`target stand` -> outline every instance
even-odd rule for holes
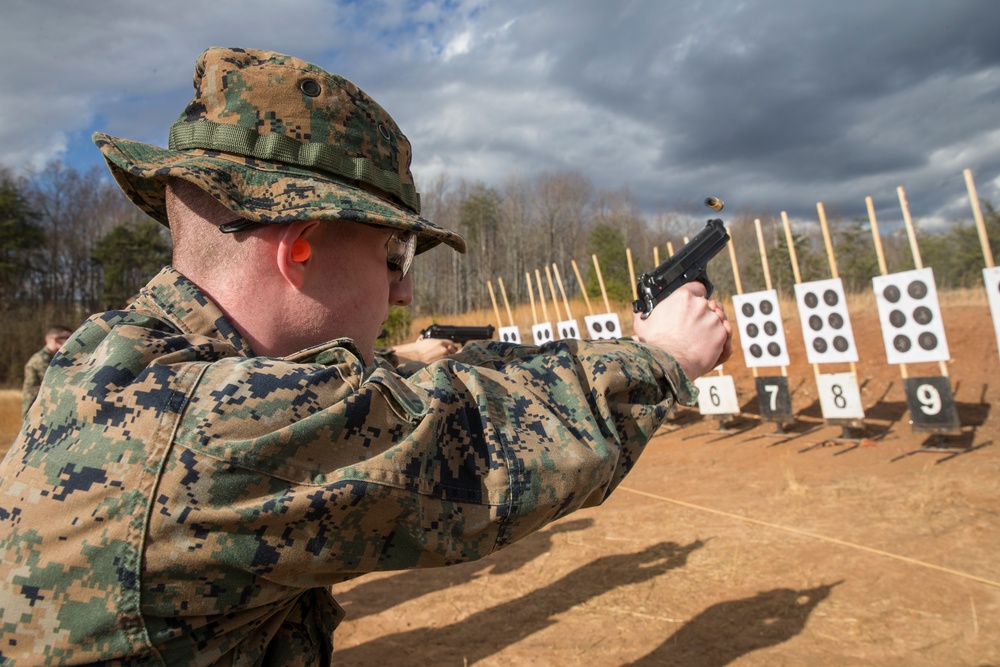
[[[930,434],[930,438],[917,449],[893,458],[892,462],[918,453],[946,453],[951,455],[941,460],[946,460],[988,445],[990,442],[962,447],[949,447],[945,442],[944,437],[958,437],[966,435],[958,416],[951,385],[950,378],[942,376],[905,378],[903,381],[911,427],[916,432]]]
[[[787,431],[786,426],[799,422],[792,410],[788,378],[784,376],[759,376],[754,379],[757,393],[759,415],[761,422],[773,422],[777,429],[771,433],[761,433],[746,439],[751,440],[770,437],[781,439],[776,444],[800,437],[812,431],[815,427],[808,428],[799,432]]]
[[[718,428],[702,433],[694,434],[685,438],[701,437],[707,434],[717,434],[721,437],[713,438],[710,442],[734,436],[753,428],[753,424],[739,429],[735,424],[742,416],[739,406],[738,398],[732,376],[724,375],[698,377],[694,382],[699,389],[698,408],[701,415],[715,417],[718,421]]]
[[[853,444],[853,446],[839,451],[833,455],[841,455],[858,447],[868,441],[876,441],[885,436],[888,430],[874,436],[866,436],[867,426],[859,388],[855,374],[851,372],[816,375],[817,390],[825,426],[841,427],[841,435],[815,443],[801,450],[800,454],[822,446]]]

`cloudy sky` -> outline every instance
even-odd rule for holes
[[[904,186],[913,217],[921,224],[972,218],[962,170],[972,168],[980,195],[1000,206],[1000,3],[995,0],[434,0],[198,0],[5,0],[0,32],[0,163],[15,168],[60,159],[82,170],[102,161],[88,138],[96,130],[164,146],[170,126],[190,99],[193,62],[205,47],[215,45],[272,49],[308,60],[353,80],[390,112],[414,145],[414,168],[419,184],[438,173],[500,185],[516,174],[528,180],[541,172],[580,171],[600,189],[628,188],[649,214],[715,195],[727,200],[727,212],[779,213],[815,222],[817,200],[831,217],[865,216],[865,196],[873,196],[880,223],[901,219],[896,187]]]

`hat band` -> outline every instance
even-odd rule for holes
[[[367,158],[354,158],[326,144],[313,143],[305,144],[280,134],[262,134],[241,126],[217,123],[205,120],[190,122],[177,122],[171,127],[168,146],[172,150],[204,149],[233,153],[263,160],[280,162],[306,168],[318,169],[340,177],[363,182],[395,196],[416,214],[420,214],[420,197],[413,185],[402,181],[398,174],[378,168]]]

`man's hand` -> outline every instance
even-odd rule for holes
[[[431,363],[447,355],[455,353],[459,346],[448,339],[422,338],[410,343],[406,343],[395,346],[393,350],[400,364],[415,361],[423,363]]]
[[[678,289],[654,309],[646,319],[642,319],[640,314],[634,315],[633,328],[639,341],[659,347],[675,358],[689,379],[694,379],[729,359],[732,353],[732,327],[720,302],[705,299],[706,287],[698,282],[691,282]]]

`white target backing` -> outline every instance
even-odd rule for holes
[[[998,343],[998,350],[1000,350],[1000,267],[983,268],[983,277],[991,312],[995,333]]]
[[[699,391],[698,406],[700,413],[708,415],[718,414],[723,415],[739,414],[740,409],[734,381],[732,376],[724,376],[712,375],[697,378],[694,382]]]
[[[803,283],[794,285],[802,331],[809,363],[814,364],[844,362],[855,362],[859,360],[841,278],[834,278]]]
[[[520,344],[521,342],[520,332],[517,326],[508,326],[506,327],[501,327],[498,332],[498,340],[504,342]]]
[[[571,318],[570,320],[561,321],[557,323],[557,330],[559,334],[559,338],[563,340],[568,339],[581,339],[580,329],[576,320]]]
[[[874,277],[872,282],[877,304],[888,364],[947,361],[950,357],[941,315],[932,269],[928,267],[921,269]]]
[[[617,313],[608,313],[585,316],[585,321],[588,331],[590,339],[595,340],[604,340],[621,338],[623,335],[621,325]]]
[[[762,367],[785,366],[790,364],[777,295],[774,289],[732,296],[740,335],[740,341],[747,367]]]
[[[553,328],[551,322],[544,322],[540,324],[533,325],[532,329],[533,341],[535,345],[541,345],[554,340]]]

